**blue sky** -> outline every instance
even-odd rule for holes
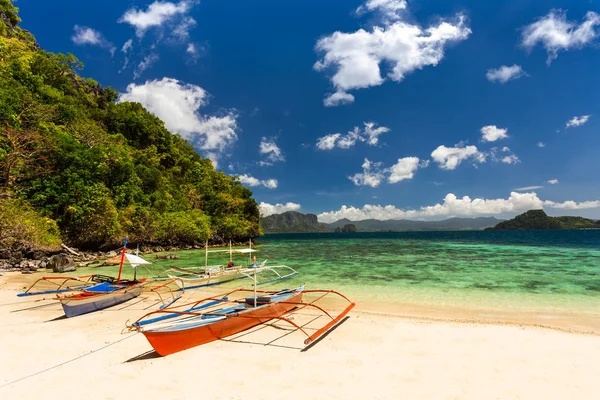
[[[219,170],[238,176],[252,189],[265,214],[287,210],[317,213],[320,220],[379,218],[442,219],[452,216],[511,216],[528,209],[543,207],[550,215],[579,215],[600,218],[599,156],[600,6],[597,1],[553,1],[331,0],[256,0],[106,1],[100,2],[19,0],[22,27],[31,31],[45,50],[75,54],[86,65],[82,74],[120,91],[122,100],[138,101],[164,120],[169,129],[189,139],[203,156],[213,159]]]

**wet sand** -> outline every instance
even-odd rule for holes
[[[73,318],[64,318],[60,305],[54,301],[34,298],[17,298],[16,293],[34,276],[5,273],[0,279],[0,356],[0,398],[47,399],[84,397],[88,399],[121,399],[133,396],[146,399],[311,399],[322,398],[345,399],[387,399],[410,398],[445,399],[596,399],[600,372],[600,336],[535,327],[536,316],[525,316],[522,324],[490,319],[491,324],[454,322],[450,320],[477,321],[476,316],[424,308],[405,310],[398,304],[392,313],[410,316],[405,318],[359,303],[342,324],[306,351],[301,334],[286,327],[262,326],[232,337],[165,357],[158,356],[141,333],[122,333],[126,320],[134,320],[157,307],[155,298],[146,295],[110,309]],[[569,318],[563,330],[569,330]],[[212,289],[215,294],[224,290]]]

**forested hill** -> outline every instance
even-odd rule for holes
[[[261,226],[265,233],[296,233],[319,232],[326,232],[328,231],[324,224],[319,223],[315,214],[304,214],[293,211],[289,211],[281,214],[276,214],[265,217],[261,219]]]
[[[40,49],[33,35],[17,26],[20,20],[11,0],[0,0],[0,248],[57,246],[61,241],[80,248],[98,248],[116,246],[126,234],[131,241],[146,244],[185,244],[200,243],[209,238],[215,241],[232,239],[239,240],[260,235],[259,210],[250,190],[242,186],[238,179],[215,171],[210,161],[199,156],[188,142],[168,131],[163,122],[137,103],[117,102],[118,94],[114,89],[101,87],[95,80],[80,77],[79,72],[84,66],[73,55],[55,54]]]
[[[550,217],[542,210],[530,210],[514,218],[500,223],[486,230],[529,230],[552,229],[600,229],[600,221],[596,221],[580,217],[567,216],[561,217]]]

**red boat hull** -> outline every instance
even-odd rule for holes
[[[250,311],[244,313],[238,317],[233,316],[229,318],[207,325],[184,330],[160,332],[143,331],[143,333],[156,352],[161,356],[165,356],[194,347],[233,335],[283,315],[295,308],[296,304],[286,304],[287,302],[292,303],[298,303],[302,301],[302,293],[299,294],[287,300],[286,303],[276,303]]]

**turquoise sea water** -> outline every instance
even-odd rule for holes
[[[307,288],[336,289],[352,297],[359,309],[399,312],[411,308],[478,310],[493,310],[505,312],[532,313],[552,318],[556,314],[574,313],[592,318],[600,318],[600,230],[580,230],[576,231],[535,231],[517,232],[495,231],[460,232],[424,232],[336,234],[332,233],[267,235],[257,239],[258,260],[268,259],[267,265],[281,263],[291,266],[300,273],[296,278],[274,284],[269,287],[288,287],[306,282]],[[180,260],[156,260],[150,255],[151,273],[159,273],[169,266],[196,266],[204,264],[204,250],[180,252]],[[208,264],[226,262],[228,255],[212,256]],[[224,288],[241,285],[239,281],[226,284]]]

